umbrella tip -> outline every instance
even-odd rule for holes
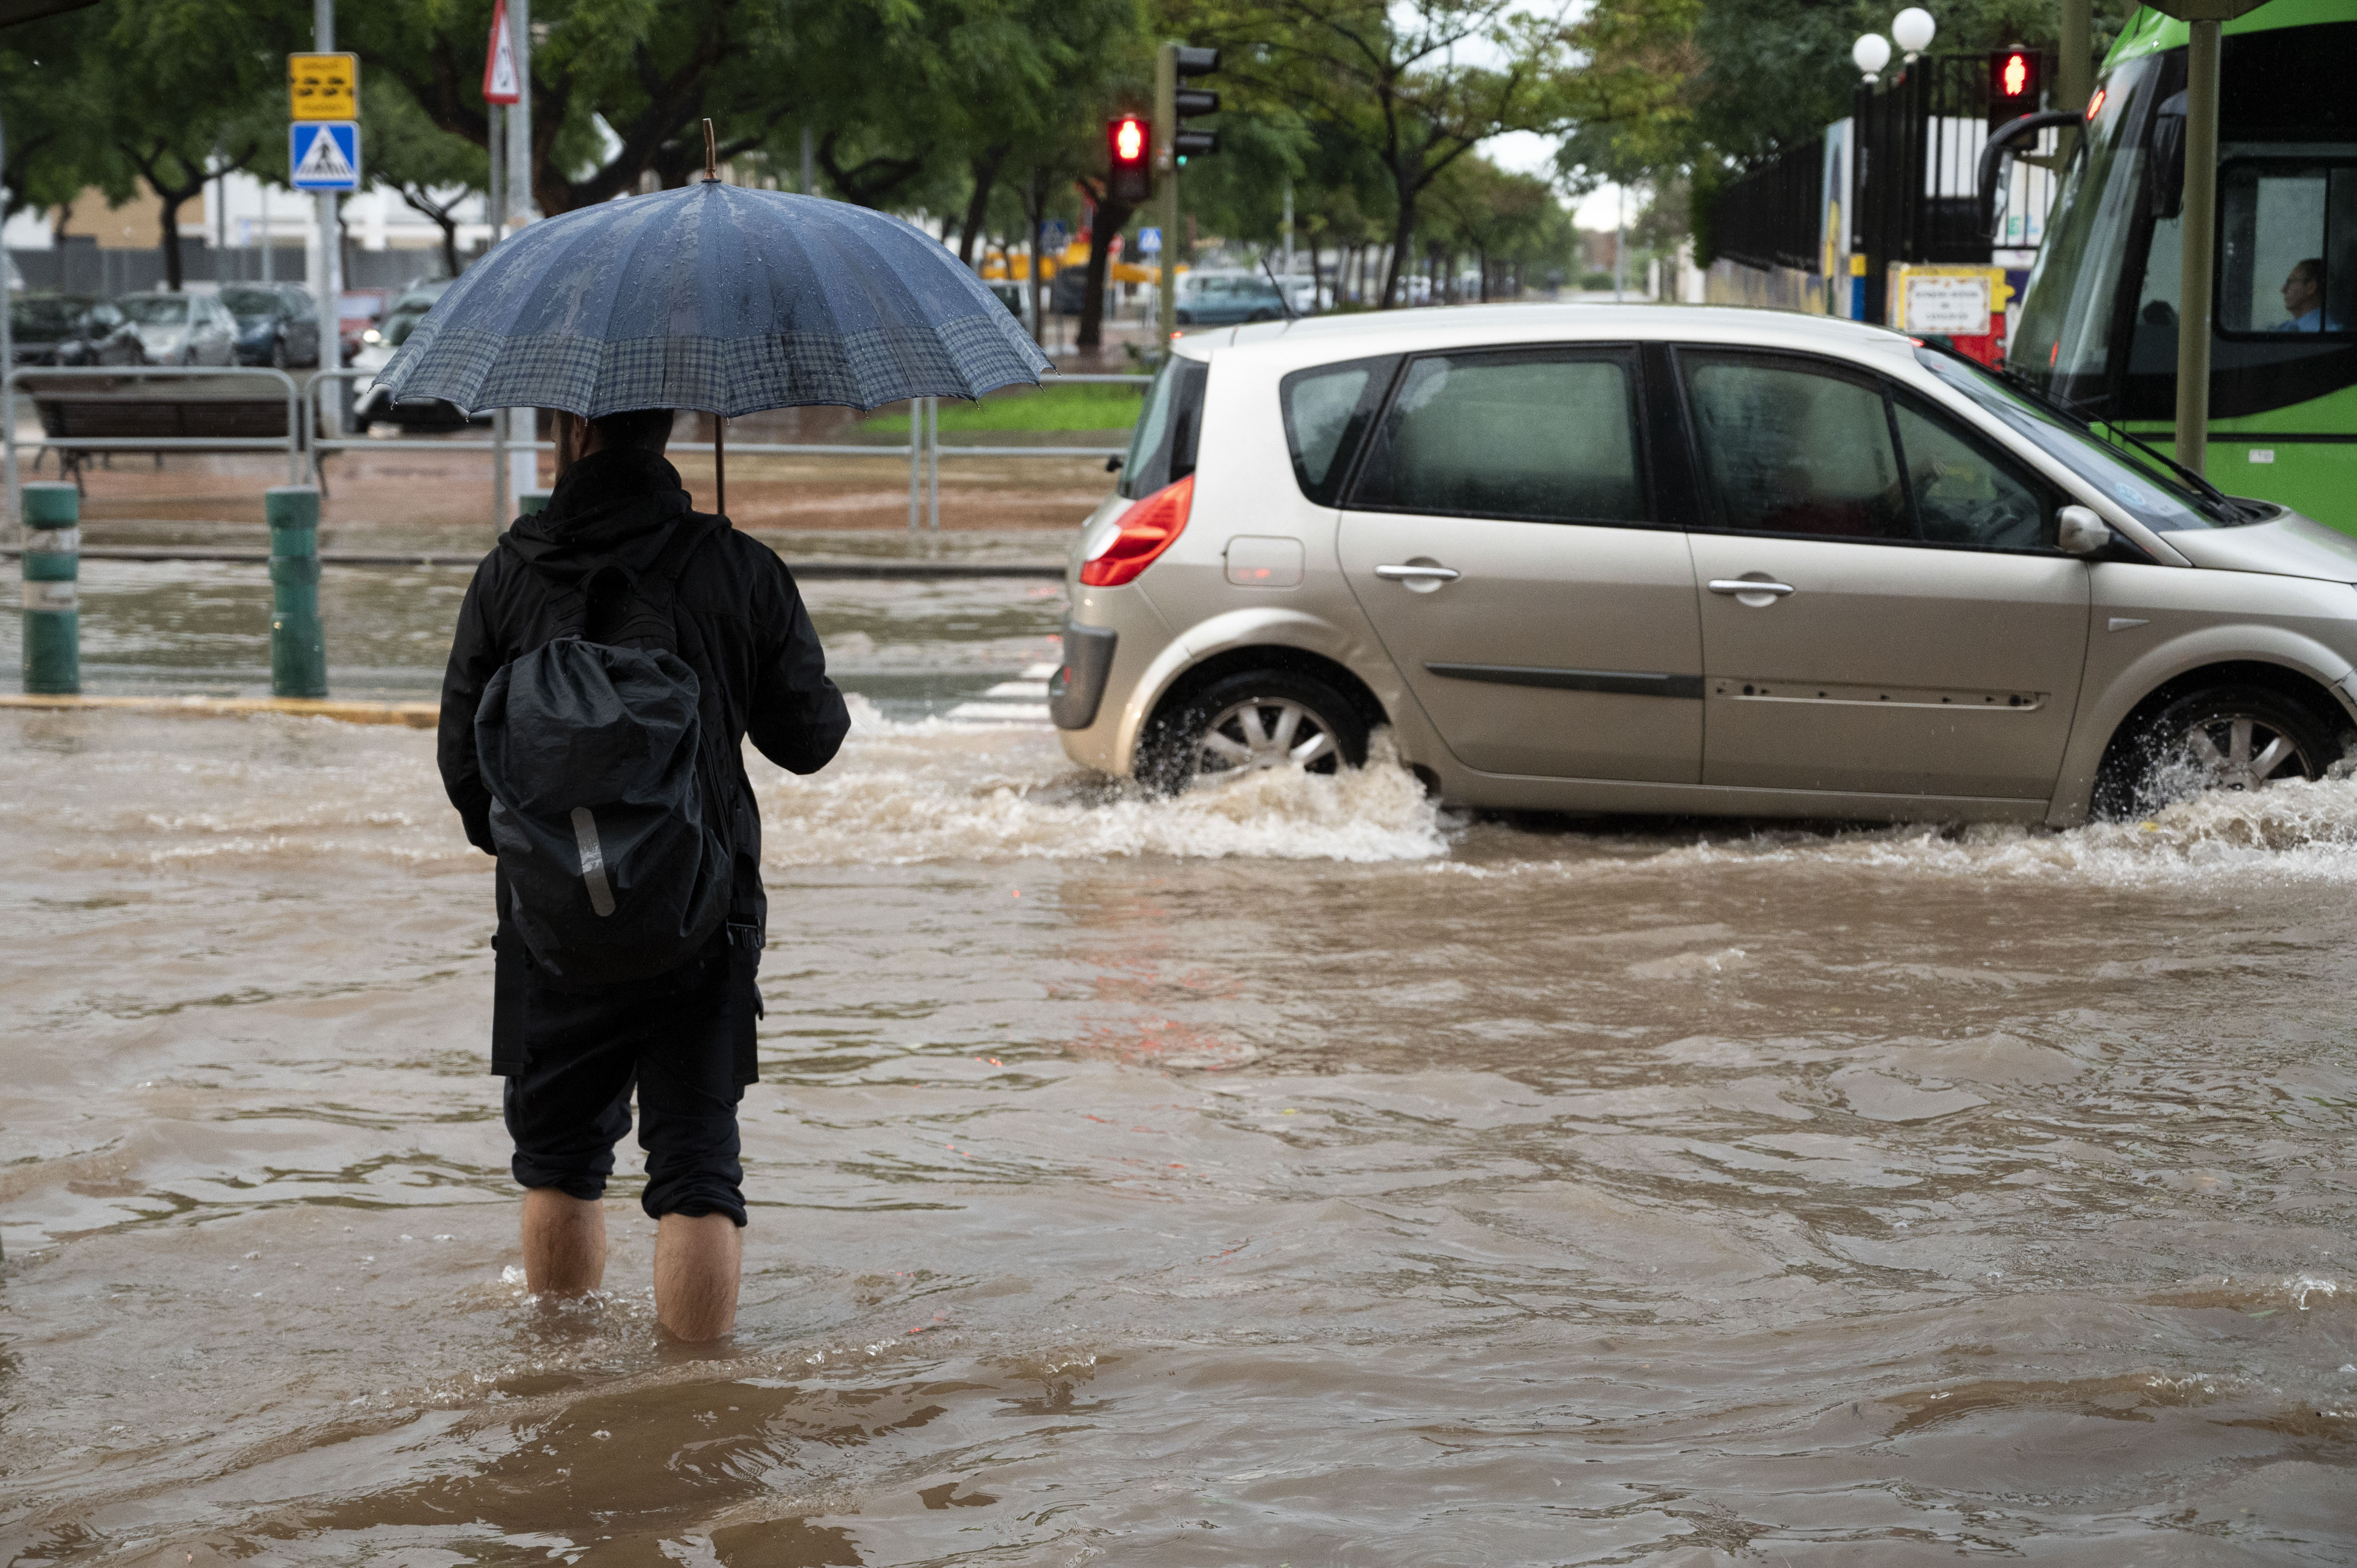
[[[717,180],[715,133],[712,119],[705,118],[702,123],[706,159],[706,182],[713,182]]]

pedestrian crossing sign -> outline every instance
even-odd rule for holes
[[[358,123],[348,121],[298,122],[289,124],[291,183],[295,189],[315,191],[358,191],[361,183]]]

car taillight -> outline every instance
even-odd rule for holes
[[[1125,585],[1135,578],[1176,540],[1186,526],[1191,507],[1193,478],[1192,474],[1135,503],[1119,518],[1116,530],[1107,536],[1082,566],[1079,578],[1084,585],[1109,586]]]

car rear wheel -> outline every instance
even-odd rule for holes
[[[2291,779],[2317,779],[2343,752],[2334,730],[2302,704],[2269,688],[2223,683],[2190,692],[2167,703],[2115,736],[2099,774],[2094,806],[2098,817],[2137,816],[2212,790],[2252,791]]]
[[[1314,677],[1286,671],[1255,671],[1222,678],[1185,702],[1172,716],[1157,719],[1142,750],[1139,780],[1162,792],[1177,793],[1196,785],[1228,782],[1249,774],[1294,768],[1324,775],[1364,763],[1369,728],[1355,706],[1331,686]]]

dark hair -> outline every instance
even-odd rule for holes
[[[591,423],[597,428],[603,446],[608,449],[662,450],[672,433],[674,412],[668,409],[644,409],[611,413],[596,417]]]
[[[2292,271],[2295,275],[2305,274],[2310,282],[2321,285],[2325,274],[2324,259],[2318,257],[2304,259],[2296,263]]]

